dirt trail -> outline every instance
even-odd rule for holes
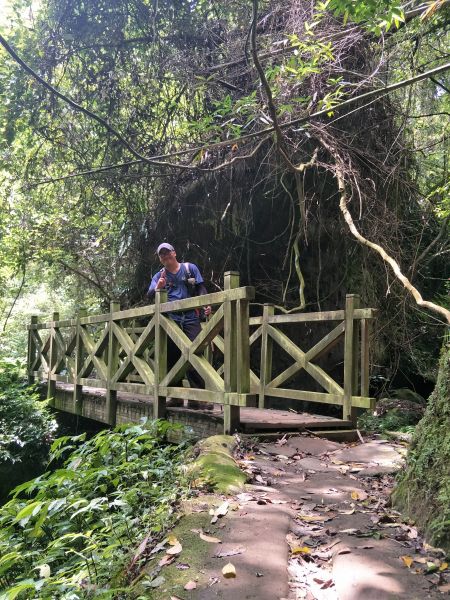
[[[405,447],[379,438],[360,444],[340,444],[302,434],[273,443],[261,443],[244,454],[241,465],[252,474],[253,483],[244,492],[228,497],[229,507],[226,514],[208,528],[208,534],[219,536],[223,543],[213,545],[202,569],[203,586],[200,582],[197,589],[180,594],[180,598],[235,600],[239,599],[258,600],[302,599],[313,600],[391,600],[398,599],[419,600],[450,597],[450,572],[441,551],[428,547],[414,526],[402,521],[400,516],[389,507],[388,499],[393,483],[393,473],[402,467]],[[229,561],[236,568],[236,578],[223,577],[222,569]]]

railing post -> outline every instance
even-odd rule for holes
[[[272,364],[273,342],[272,338],[268,334],[269,317],[274,315],[274,306],[270,304],[264,304],[263,311],[261,342],[261,352],[260,375],[259,403],[258,405],[260,409],[265,408],[265,388],[272,378]]]
[[[224,384],[226,393],[235,392],[238,390],[238,366],[237,343],[237,308],[236,303],[226,299],[224,303]],[[224,434],[232,434],[239,428],[240,420],[240,407],[227,404],[224,407]],[[239,273],[231,271],[224,274],[224,290],[227,291],[239,287],[240,280]]]
[[[154,380],[155,378],[154,388],[153,419],[164,419],[166,416],[166,396],[160,395],[159,388],[159,384],[164,378],[167,373],[167,335],[161,324],[162,317],[159,306],[167,301],[167,290],[166,289],[156,290],[155,299],[155,335],[154,358]]]
[[[367,319],[362,319],[361,322],[361,380],[360,384],[361,390],[360,395],[363,397],[369,397],[369,347],[370,325],[370,321]]]
[[[109,325],[108,338],[108,352],[107,375],[106,404],[106,420],[113,428],[116,424],[117,394],[116,390],[111,389],[111,381],[119,365],[119,344],[113,330],[113,313],[120,311],[120,303],[112,301],[114,302],[110,302]]]
[[[73,397],[74,413],[77,415],[82,416],[82,404],[83,400],[82,395],[82,386],[79,382],[79,375],[83,362],[82,358],[83,356],[83,349],[81,333],[81,327],[80,319],[86,316],[87,312],[85,308],[80,308],[77,314],[76,323],[76,343],[75,350],[73,392]]]
[[[359,295],[350,294],[346,296],[345,315],[345,331],[344,354],[344,392],[343,419],[352,421],[353,425],[356,425],[356,418],[357,416],[356,409],[352,407],[352,396],[357,394],[358,382],[359,350],[358,345],[359,340],[357,323],[354,318],[354,310],[359,308],[360,299]]]
[[[33,372],[31,369],[36,357],[36,346],[31,328],[28,332],[28,345],[27,362],[28,382],[31,386],[35,381],[35,377]],[[38,324],[38,316],[31,316],[30,326]]]
[[[49,334],[50,336],[49,361],[48,368],[48,376],[47,395],[47,399],[51,399],[49,404],[53,407],[56,391],[56,380],[52,379],[53,374],[52,373],[57,361],[57,348],[55,336],[55,332],[57,328],[55,327],[54,323],[59,320],[59,312],[53,312],[52,317],[52,323]]]

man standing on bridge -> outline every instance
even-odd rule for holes
[[[149,297],[154,296],[156,290],[163,289],[167,290],[169,302],[207,294],[202,276],[197,266],[192,263],[179,263],[174,247],[168,243],[161,243],[156,251],[163,268],[153,276],[147,293]],[[167,315],[178,325],[191,341],[197,337],[201,330],[199,314],[195,309],[182,312],[171,313]],[[168,371],[173,366],[180,356],[180,352],[170,338],[168,338]],[[187,371],[187,377],[192,387],[204,389],[204,382],[196,372],[191,369]],[[187,407],[194,408],[209,408],[212,406],[190,400]],[[168,406],[183,406],[183,400],[168,400]],[[209,315],[212,307],[207,306],[204,310],[205,317]]]

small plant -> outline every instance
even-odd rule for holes
[[[171,424],[157,421],[148,424],[121,426],[112,431],[104,430],[85,443],[85,435],[59,438],[51,445],[51,464],[63,466],[15,488],[11,501],[0,509],[0,585],[4,590],[0,600],[12,600],[17,597],[46,599],[61,598],[73,600],[92,597],[111,598],[128,598],[127,585],[139,566],[139,560],[145,560],[145,552],[136,553],[136,547],[145,538],[150,541],[162,535],[174,523],[173,507],[188,485],[181,468],[184,452],[184,445],[174,446],[165,443],[165,436]]]

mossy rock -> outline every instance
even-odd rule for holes
[[[429,399],[424,417],[416,428],[408,455],[406,467],[402,473],[392,497],[394,506],[416,521],[417,525],[424,530],[432,544],[440,546],[450,554],[450,402],[450,343],[443,350],[436,387]]]
[[[403,400],[415,403],[423,406],[426,405],[426,401],[421,395],[414,391],[410,389],[406,388],[400,388],[389,392],[390,397],[393,399]]]
[[[242,489],[247,479],[247,475],[240,469],[235,460],[233,455],[237,445],[235,439],[231,436],[221,435],[217,435],[205,439],[199,442],[194,450],[197,456],[190,470],[194,478],[199,479],[211,487],[216,491],[224,493],[229,493]]]

